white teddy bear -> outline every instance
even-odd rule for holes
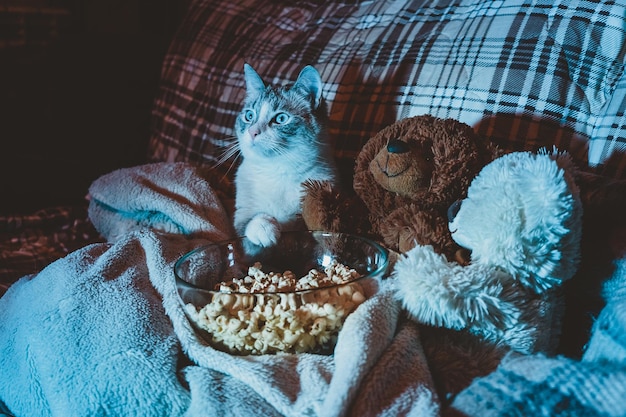
[[[413,319],[423,324],[468,331],[498,345],[504,345],[523,353],[541,351],[548,352],[556,347],[562,315],[562,283],[574,275],[579,265],[582,216],[582,208],[577,187],[573,181],[574,165],[568,154],[543,150],[537,153],[515,152],[501,156],[483,168],[470,185],[467,196],[451,213],[449,228],[453,238],[459,245],[471,251],[471,261],[466,265],[447,261],[443,255],[434,252],[431,246],[418,246],[408,252],[396,265],[392,274],[396,281],[398,297]]]

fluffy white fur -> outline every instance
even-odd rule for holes
[[[580,226],[582,211],[577,188],[570,174],[574,167],[569,155],[555,152],[551,154],[542,151],[537,154],[520,152],[504,155],[485,167],[472,183],[468,191],[468,197],[463,202],[456,216],[450,224],[453,239],[460,245],[472,250],[472,261],[490,265],[497,265],[512,275],[525,286],[539,293],[558,285],[572,276],[578,267],[581,230]]]
[[[462,201],[459,211],[449,225],[454,241],[471,251],[471,264],[464,266],[448,261],[429,246],[417,246],[397,263],[393,273],[398,287],[398,296],[413,318],[422,323],[456,329],[467,329],[497,343],[504,343],[519,351],[549,350],[554,342],[552,328],[560,316],[558,289],[562,282],[572,277],[577,268],[579,260],[582,210],[577,188],[572,179],[573,163],[567,154],[542,151],[538,153],[518,152],[504,155],[485,167],[470,185],[467,198]]]

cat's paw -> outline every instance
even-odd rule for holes
[[[274,217],[264,214],[258,214],[250,220],[245,229],[245,237],[253,244],[258,246],[267,247],[276,244],[280,236],[280,227],[278,222]]]

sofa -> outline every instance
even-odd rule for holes
[[[626,167],[626,6],[610,1],[478,1],[474,0],[308,1],[193,0],[182,18],[165,54],[148,54],[154,65],[128,69],[134,76],[127,84],[110,86],[120,93],[106,108],[91,107],[98,115],[93,126],[81,125],[83,140],[97,142],[70,165],[53,150],[86,144],[51,143],[19,173],[4,171],[2,185],[6,193],[0,218],[0,294],[8,293],[17,280],[37,279],[38,272],[90,245],[104,245],[106,240],[88,218],[88,186],[100,176],[116,169],[165,162],[184,162],[209,168],[215,189],[226,208],[232,207],[234,162],[216,164],[226,147],[234,140],[232,128],[245,92],[243,65],[248,62],[270,83],[283,84],[293,80],[304,66],[310,64],[320,71],[329,108],[331,133],[341,186],[350,189],[355,158],[366,141],[383,128],[400,119],[425,114],[462,121],[505,151],[533,151],[553,147],[570,153],[578,167],[593,178],[582,192],[585,198],[581,267],[566,288],[566,311],[558,354],[560,374],[551,380],[527,379],[506,366],[495,378],[515,377],[509,387],[527,386],[528,391],[496,395],[486,381],[466,395],[458,407],[447,407],[454,399],[436,399],[433,414],[478,415],[625,415],[626,409],[607,406],[615,398],[607,394],[601,377],[590,390],[607,405],[606,410],[576,391],[585,381],[572,379],[586,374],[576,367],[588,351],[597,319],[624,289],[618,285],[607,293],[607,281],[616,286],[624,272],[619,263],[626,255],[626,225],[624,221]],[[115,109],[129,107],[125,91],[147,84],[136,103],[150,119],[124,124],[115,119]],[[382,415],[410,415],[411,407],[383,408],[384,396],[373,410]],[[48,186],[26,189],[23,180],[34,175]],[[131,62],[147,54],[142,45],[131,45],[137,48],[124,57]],[[624,393],[624,376],[616,373],[611,383],[618,394]],[[617,350],[626,348],[626,341],[615,330],[611,342]],[[98,95],[85,96],[81,107],[99,103]],[[105,128],[109,126],[133,126],[132,134]],[[528,365],[528,369],[557,369],[544,362]],[[14,403],[0,396],[8,416]],[[616,356],[615,368],[624,369],[624,357]],[[597,414],[568,414],[568,410],[586,410]],[[116,415],[115,411],[102,408],[99,415]],[[108,139],[97,134],[104,129],[110,136],[122,135]],[[289,415],[269,409],[267,415]],[[336,415],[358,415],[354,409]],[[611,310],[624,325],[624,316]],[[11,149],[27,152],[23,144]],[[31,129],[37,135],[46,129]]]

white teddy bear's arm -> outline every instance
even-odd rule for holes
[[[498,336],[518,323],[520,312],[514,301],[518,296],[513,278],[507,273],[497,268],[478,265],[461,266],[456,263],[448,262],[444,256],[436,253],[431,246],[418,246],[407,252],[396,265],[392,275],[395,279],[398,297],[413,319],[424,324],[455,329],[467,329],[488,336]]]

